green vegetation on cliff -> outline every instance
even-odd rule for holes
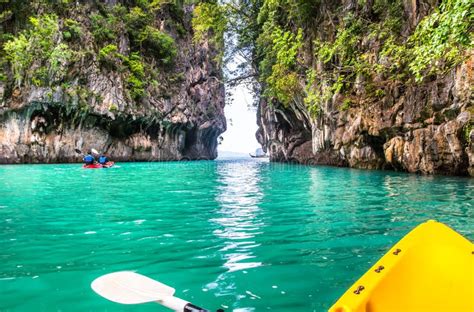
[[[238,34],[234,49],[247,57],[247,64],[241,66],[243,77],[257,76],[264,96],[286,106],[302,102],[313,115],[318,115],[322,104],[335,96],[339,96],[342,110],[358,102],[362,92],[365,99],[377,99],[385,95],[384,87],[386,83],[415,84],[444,73],[461,62],[473,45],[474,4],[468,0],[445,0],[425,13],[418,22],[418,12],[407,12],[402,1],[374,0],[335,1],[315,0],[237,0],[220,3],[216,0],[196,1],[144,0],[120,1],[115,5],[106,5],[99,1],[76,6],[76,2],[36,0],[27,5],[21,2],[11,1],[1,4],[0,22],[3,32],[0,42],[3,46],[1,53],[10,65],[15,83],[18,87],[25,83],[40,86],[60,84],[68,67],[88,57],[93,57],[107,70],[121,70],[128,83],[130,97],[139,100],[146,92],[148,81],[159,81],[158,72],[171,72],[178,53],[176,38],[185,33],[183,22],[184,5],[194,4],[192,23],[194,41],[198,44],[207,40],[223,54],[225,30]],[[29,16],[30,24],[21,23],[29,13],[29,6],[44,13],[38,16]],[[80,42],[92,40],[93,50],[83,47]],[[143,73],[132,70],[139,61],[145,69]],[[89,22],[80,17],[81,13],[90,13]],[[3,69],[0,79],[5,80],[10,76]],[[130,51],[122,45],[125,38],[130,43]],[[163,27],[163,15],[169,27]]]
[[[211,35],[211,42],[223,50],[224,40],[224,35],[227,25],[227,21],[225,17],[225,12],[224,7],[215,1],[211,1],[209,2],[203,2],[198,4],[194,10],[192,24],[193,22],[194,38],[197,42],[203,41],[207,36]]]
[[[384,86],[394,83],[408,85],[418,84],[445,73],[465,59],[468,50],[474,47],[473,38],[474,3],[468,0],[445,0],[430,10],[417,23],[418,13],[405,11],[402,1],[373,0],[345,1],[301,0],[254,0],[250,1],[238,1],[238,8],[235,12],[244,12],[255,17],[253,25],[238,25],[237,29],[242,45],[249,47],[252,54],[248,61],[253,65],[246,68],[260,81],[264,96],[285,106],[303,103],[314,116],[320,113],[322,104],[336,96],[341,109],[346,109],[357,102],[375,100],[385,96]]]
[[[410,70],[417,81],[423,80],[423,76],[440,73],[449,68],[456,65],[462,60],[464,51],[468,48],[474,48],[474,2],[467,0],[446,0],[430,15],[425,18],[420,22],[415,31],[408,39],[407,55],[411,55],[409,66]]]
[[[189,32],[193,32],[196,45],[208,40],[213,44],[215,49],[223,50],[223,39],[226,22],[222,8],[216,1],[190,1],[144,0],[118,1],[114,4],[107,4],[102,1],[90,1],[79,4],[74,1],[60,1],[38,0],[25,2],[8,0],[0,3],[0,80],[5,82],[8,96],[17,88],[33,86],[54,88],[65,85],[69,88],[81,88],[85,86],[76,86],[80,73],[85,71],[85,64],[95,63],[100,70],[118,73],[126,83],[126,91],[130,100],[139,104],[144,97],[161,92],[166,96],[168,87],[180,75],[177,69],[177,62],[184,62],[179,57],[177,40],[181,40]],[[194,5],[192,25],[185,21],[185,6]],[[31,12],[42,12],[37,14]]]
[[[66,43],[55,43],[55,38],[60,35],[57,15],[46,15],[30,18],[31,28],[22,32],[18,35],[5,43],[4,48],[6,55],[6,59],[11,63],[13,74],[15,78],[15,84],[20,88],[25,79],[31,80],[35,86],[49,85],[62,79],[64,66],[71,60],[73,53]],[[37,63],[37,67],[30,70],[34,61]]]

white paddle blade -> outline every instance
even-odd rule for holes
[[[163,298],[171,296],[175,293],[175,289],[152,279],[134,272],[126,271],[121,272],[117,272],[104,275],[96,279],[92,282],[91,287],[96,293],[111,301],[123,304],[138,304],[162,300]]]
[[[91,151],[93,154],[98,155],[99,155],[98,151],[96,149],[92,148]]]

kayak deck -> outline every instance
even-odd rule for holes
[[[345,292],[343,296],[328,310],[332,312],[388,312],[403,311],[407,312],[440,311],[474,311],[474,245],[458,233],[441,223],[431,220],[416,227],[394,246],[379,261]]]

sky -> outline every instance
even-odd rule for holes
[[[233,100],[231,101],[227,101],[225,108],[225,114],[227,121],[227,131],[222,134],[223,140],[221,145],[218,146],[218,151],[223,152],[246,153],[244,154],[254,153],[256,149],[260,147],[255,137],[255,134],[257,130],[256,117],[256,107],[252,107],[252,97],[248,89],[243,85],[230,89]]]

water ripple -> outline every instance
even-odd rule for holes
[[[126,164],[115,170],[84,171],[76,165],[4,166],[0,167],[0,283],[0,310],[24,311],[41,310],[96,311],[129,309],[106,301],[93,294],[89,286],[94,277],[113,271],[136,270],[175,287],[178,296],[213,309],[224,307],[229,311],[325,311],[341,293],[392,245],[418,223],[431,219],[441,220],[472,240],[474,236],[474,183],[471,179],[450,177],[428,177],[389,172],[277,164],[243,160],[238,161],[154,163]],[[156,305],[144,305],[133,309],[154,312]]]

